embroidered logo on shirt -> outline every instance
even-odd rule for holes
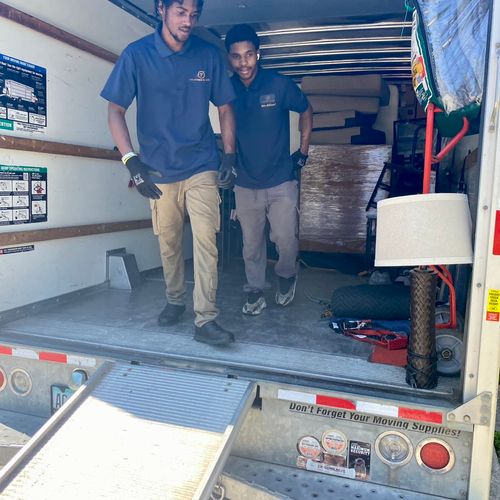
[[[269,94],[265,95],[261,95],[259,99],[261,108],[275,107],[276,105],[276,95],[274,94]]]
[[[196,77],[188,79],[191,81],[196,82],[209,82],[210,80],[210,78],[206,76],[206,75],[205,71],[201,70],[200,69],[197,73]]]

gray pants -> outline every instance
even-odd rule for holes
[[[267,254],[265,231],[266,216],[270,224],[270,239],[276,246],[280,257],[275,267],[275,273],[281,278],[290,278],[296,274],[296,263],[298,252],[298,223],[297,219],[298,185],[297,181],[288,181],[268,189],[248,189],[237,186],[234,188],[236,204],[236,213],[242,229],[243,237],[243,254],[247,283],[244,290],[249,291],[263,290],[266,286],[265,276],[266,272]]]

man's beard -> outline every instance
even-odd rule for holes
[[[182,39],[175,33],[167,27],[167,28],[174,40],[180,43],[181,43],[185,40]]]
[[[167,22],[166,18],[164,18],[163,22],[168,31],[174,40],[179,43],[183,43],[189,38],[190,32],[187,32],[186,34],[186,38],[184,39],[180,38],[179,35],[174,32],[169,26]]]

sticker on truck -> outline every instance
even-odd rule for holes
[[[346,436],[342,432],[335,430],[329,430],[323,433],[321,442],[324,449],[329,453],[336,455],[341,455],[346,451],[347,447],[347,440]]]
[[[324,462],[316,462],[310,459],[306,459],[305,457],[299,456],[296,463],[297,467],[311,471],[354,479],[356,477],[354,469],[350,469],[344,466],[340,466],[330,465]]]
[[[358,441],[350,441],[349,446],[349,468],[354,470],[356,479],[362,479],[364,480],[369,479],[370,474],[371,444]]]
[[[322,452],[321,446],[318,440],[311,436],[305,436],[298,440],[297,447],[300,454],[306,458],[309,458],[315,460],[321,456]]]
[[[500,321],[500,290],[490,289],[488,292],[487,310],[486,317],[486,321]]]
[[[51,414],[54,414],[57,410],[61,408],[64,403],[73,395],[75,391],[68,386],[62,385],[51,385]]]
[[[296,467],[311,471],[354,479],[367,480],[370,476],[371,444],[355,440],[349,441],[349,447],[344,441],[345,435],[337,431],[330,430],[323,434],[322,443],[314,436],[305,436],[299,439],[297,446],[299,454],[296,460]],[[322,444],[325,440],[326,447]],[[336,452],[342,450],[341,454]],[[329,441],[332,437],[334,441]],[[332,442],[335,443],[332,447]]]

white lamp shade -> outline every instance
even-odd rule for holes
[[[376,267],[461,264],[471,263],[473,259],[472,242],[472,226],[467,196],[463,194],[445,193],[431,193],[390,198],[377,202],[377,213],[375,265]]]

